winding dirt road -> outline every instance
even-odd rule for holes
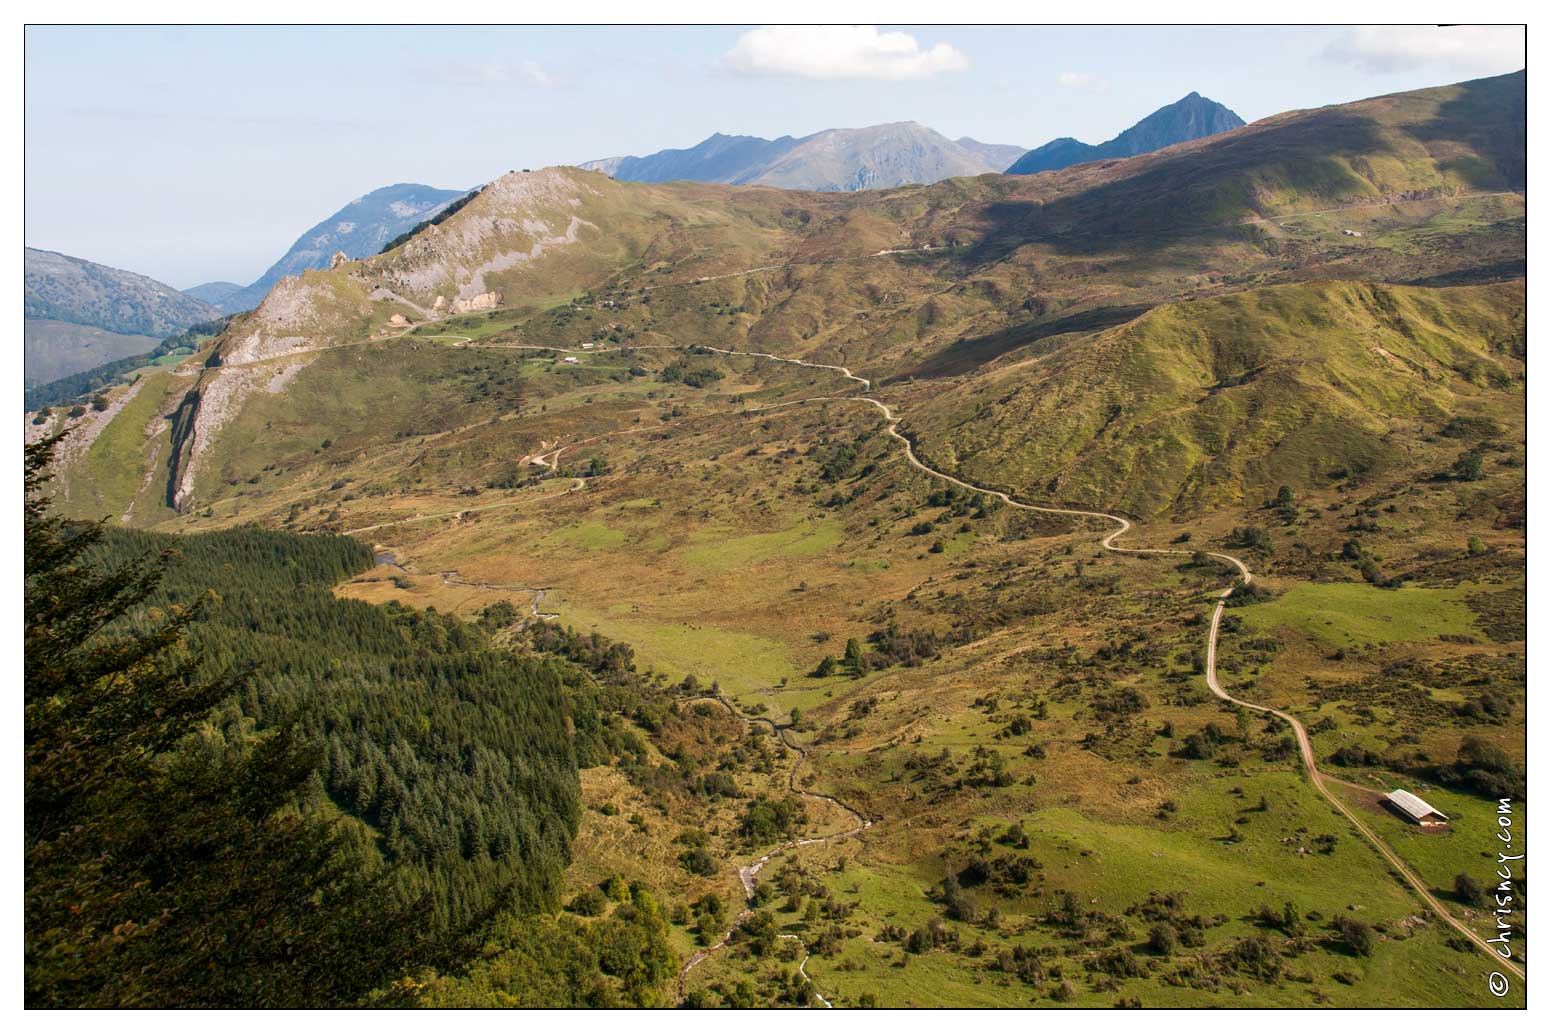
[[[1512,959],[1503,959],[1481,936],[1452,915],[1402,859],[1328,787],[1318,767],[1310,738],[1301,721],[1286,711],[1236,698],[1223,688],[1217,675],[1216,660],[1221,622],[1227,599],[1238,585],[1248,585],[1253,577],[1246,564],[1235,556],[1215,551],[1207,554],[1235,566],[1240,579],[1217,593],[1207,638],[1206,679],[1211,692],[1225,702],[1277,718],[1292,727],[1299,749],[1301,761],[1316,791],[1365,838],[1428,909],[1499,964],[1524,980],[1525,970]],[[1038,505],[1020,501],[1003,491],[983,487],[930,466],[916,455],[912,440],[899,430],[900,419],[888,404],[863,394],[805,399],[745,410],[747,414],[821,401],[867,404],[882,413],[888,434],[902,445],[909,464],[938,480],[1000,499],[1005,505],[1026,511],[1109,522],[1116,527],[1100,541],[1102,548],[1108,552],[1145,555],[1191,555],[1193,550],[1119,546],[1115,542],[1134,528],[1126,517],[1100,511]],[[834,798],[797,789],[794,775],[807,759],[806,751],[786,737],[785,732],[766,720],[746,717],[725,699],[714,698],[745,723],[764,722],[799,758],[788,780],[793,793],[830,802],[852,815],[858,824],[840,833],[783,844],[738,871],[748,901],[753,900],[756,875],[771,858],[785,851],[806,845],[860,834],[873,824],[857,811]],[[767,353],[739,351],[706,346],[707,351],[728,356],[746,356],[839,373],[868,393],[873,383],[842,365],[821,364]],[[429,339],[452,339],[455,347],[483,347],[545,350],[575,354],[622,351],[631,346],[593,348],[584,351],[565,347],[481,343],[457,334],[419,335]],[[753,913],[745,908],[717,944],[696,953],[683,965],[678,978],[679,998],[683,997],[685,977],[691,969],[728,943],[733,931]],[[354,529],[351,533],[367,532],[399,524],[518,504],[518,499],[444,514],[420,515]],[[661,286],[691,286],[766,271],[813,263],[782,263]],[[881,250],[872,255],[825,261],[855,261],[908,253],[944,250],[933,246]],[[1280,221],[1365,206],[1352,206],[1243,221],[1249,223]],[[531,607],[534,620],[552,620],[559,616],[537,611],[545,590],[528,589],[536,593]],[[534,458],[535,463],[555,469],[561,448]],[[369,342],[364,341],[301,351],[321,351]],[[811,986],[805,956],[798,969]],[[382,340],[404,337],[417,328],[409,328]],[[831,1003],[815,991],[816,996],[827,1008]],[[585,487],[580,478],[570,492]],[[802,941],[797,936],[783,933],[782,937]],[[1460,197],[1491,196],[1484,192]]]
[[[1525,970],[1511,958],[1503,958],[1482,936],[1455,917],[1434,896],[1423,879],[1413,871],[1385,841],[1355,814],[1327,785],[1319,769],[1310,738],[1302,722],[1289,713],[1270,706],[1243,700],[1228,693],[1219,682],[1216,663],[1221,621],[1228,598],[1239,585],[1248,585],[1253,577],[1245,562],[1230,554],[1207,551],[1207,555],[1232,563],[1239,573],[1239,580],[1218,592],[1209,627],[1205,668],[1208,687],[1217,697],[1229,703],[1278,718],[1293,729],[1304,768],[1317,792],[1362,835],[1429,910],[1503,967],[1525,980]],[[1039,513],[1098,519],[1116,524],[1116,528],[1101,540],[1101,547],[1110,552],[1155,555],[1193,555],[1193,550],[1118,546],[1115,541],[1133,529],[1133,523],[1123,516],[1099,511],[1037,505],[1017,500],[1004,491],[986,488],[931,467],[916,455],[912,441],[899,430],[899,418],[887,404],[871,397],[857,395],[804,400],[800,402],[826,401],[866,403],[883,413],[887,433],[903,445],[906,457],[914,467],[942,481],[1000,499],[1010,507]],[[871,383],[843,367],[828,366],[865,386]],[[823,365],[759,353],[767,358],[807,366]],[[785,402],[765,409],[794,404]]]
[[[1223,688],[1217,674],[1216,662],[1221,622],[1227,599],[1239,585],[1249,585],[1253,573],[1241,559],[1228,553],[1205,551],[1208,555],[1231,564],[1238,571],[1238,580],[1217,593],[1207,638],[1206,681],[1211,692],[1225,702],[1280,719],[1293,729],[1303,766],[1316,790],[1375,849],[1424,906],[1504,968],[1525,980],[1525,971],[1515,960],[1503,958],[1483,937],[1452,915],[1396,852],[1326,785],[1326,777],[1320,772],[1308,732],[1301,721],[1286,711],[1234,697]],[[1105,551],[1123,554],[1154,555],[1194,555],[1194,550],[1122,546],[1115,543],[1135,526],[1124,516],[1101,511],[1040,505],[1019,501],[1006,492],[978,485],[930,466],[915,453],[913,441],[899,429],[900,419],[888,404],[864,394],[807,398],[744,410],[745,415],[818,402],[860,403],[877,409],[885,419],[886,433],[900,443],[910,464],[929,476],[967,490],[995,497],[1010,507],[1037,513],[1100,520],[1116,526],[1099,543]],[[786,737],[786,730],[765,719],[745,716],[726,699],[710,697],[747,724],[765,723],[786,747],[800,756],[787,782],[793,793],[834,804],[853,816],[858,824],[841,832],[823,837],[797,840],[779,846],[738,871],[747,901],[753,901],[756,874],[776,855],[801,846],[859,835],[873,823],[839,799],[799,789],[795,783],[796,772],[807,759],[806,750]],[[770,354],[707,347],[708,351],[729,356],[745,356],[836,372],[870,392],[872,382],[841,365],[816,363]],[[695,953],[682,967],[678,980],[679,998],[683,998],[685,978],[693,968],[727,944],[735,930],[753,913],[746,907],[718,943]],[[413,520],[430,519],[431,514],[355,530],[365,531]],[[552,619],[555,615],[538,615],[539,594],[532,605],[535,618]],[[799,969],[810,984],[805,957]],[[817,998],[827,1006],[832,1003],[814,991]],[[558,448],[550,462],[558,461]]]

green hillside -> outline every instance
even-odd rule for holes
[[[941,394],[910,415],[907,426],[931,458],[980,482],[996,484],[1029,496],[1149,515],[1175,507],[1186,511],[1249,501],[1284,484],[1303,489],[1362,479],[1377,468],[1426,467],[1434,452],[1421,445],[1456,416],[1509,416],[1522,407],[1525,344],[1524,283],[1445,289],[1408,288],[1352,282],[1319,282],[1164,305],[1121,327],[1075,338],[1049,354],[1015,361]]]
[[[910,1006],[1455,1006],[1475,1001],[1499,961],[1478,942],[1497,922],[1476,889],[1499,795],[1524,787],[1527,287],[1521,74],[1285,115],[1145,156],[1041,173],[836,194],[710,184],[623,182],[569,167],[508,174],[385,253],[288,278],[218,335],[28,420],[30,441],[65,430],[56,461],[60,512],[129,526],[118,541],[146,549],[187,535],[178,593],[214,585],[228,601],[196,635],[208,653],[267,669],[211,722],[217,731],[294,724],[324,750],[308,799],[430,894],[438,926],[479,912],[513,876],[519,892],[467,966],[429,966],[397,992],[428,1005]],[[1407,826],[1379,794],[1410,786],[1453,817],[1447,830]],[[316,539],[334,565],[318,574],[296,534]]]
[[[1227,133],[1124,161],[1099,163],[1042,175],[1007,192],[1008,209],[997,213],[996,225],[977,219],[964,229],[1004,247],[1022,236],[1051,233],[1083,239],[1134,235],[1140,232],[1222,230],[1248,219],[1272,219],[1333,206],[1400,201],[1441,194],[1521,190],[1525,184],[1525,72],[1274,116]]]

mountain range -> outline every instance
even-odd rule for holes
[[[718,185],[638,184],[558,167],[501,177],[450,218],[385,253],[286,281],[223,334],[177,425],[169,499],[180,509],[221,485],[208,460],[253,392],[264,390],[252,367],[277,359],[304,365],[317,350],[432,319],[493,309],[529,311],[524,337],[561,343],[574,334],[560,312],[522,310],[540,301],[634,281],[653,301],[638,334],[665,344],[711,335],[777,354],[839,355],[881,376],[936,376],[1051,334],[1123,323],[1158,303],[1244,283],[1293,281],[1353,272],[1389,279],[1459,277],[1474,269],[1522,269],[1508,217],[1496,217],[1506,232],[1457,236],[1457,244],[1415,256],[1402,247],[1367,243],[1360,259],[1350,254],[1355,238],[1333,232],[1306,237],[1266,229],[1267,221],[1339,205],[1382,206],[1388,201],[1523,187],[1523,144],[1513,133],[1512,81],[1462,92],[1424,91],[1265,119],[1241,132],[1209,137],[1122,162],[1088,164],[1034,176],[988,176],[951,188],[933,186],[917,205],[897,204],[891,193],[827,193],[819,201]],[[702,326],[704,312],[667,310],[656,285],[776,266],[795,270],[730,329]],[[924,247],[945,253],[931,266],[903,265],[856,282],[828,264]],[[1188,239],[1199,249],[1192,266],[1232,273],[1183,274],[1166,249]],[[864,334],[852,330],[858,309],[868,314]],[[1426,208],[1394,217],[1427,221]],[[1114,501],[1099,493],[1079,500],[1091,504]],[[1117,262],[1123,277],[1095,272]],[[1331,165],[1333,149],[1346,155],[1338,171]],[[886,311],[866,299],[896,299]],[[1056,249],[1036,262],[1031,248]]]
[[[1029,174],[1060,169],[1086,162],[1105,159],[1131,157],[1185,142],[1230,131],[1245,125],[1244,120],[1226,106],[1193,92],[1180,100],[1157,110],[1112,139],[1098,145],[1090,145],[1069,137],[1058,138],[1026,153],[1005,170],[1010,174]]]
[[[989,173],[1050,171],[1101,158],[1132,156],[1242,126],[1242,120],[1225,107],[1195,93],[1148,116],[1113,140],[1094,147],[1065,137],[1028,152],[1016,145],[984,143],[969,137],[951,139],[917,122],[902,122],[856,129],[830,129],[799,138],[785,136],[775,140],[717,133],[693,147],[591,161],[581,166],[621,180],[641,182],[700,181],[837,192],[879,189]],[[56,294],[79,307],[95,308],[96,315],[34,317],[31,292],[28,318],[56,322],[28,324],[34,384],[147,350],[161,337],[209,317],[254,309],[281,278],[327,267],[336,253],[351,259],[365,258],[443,211],[466,192],[402,182],[374,190],[353,200],[306,231],[261,277],[246,286],[224,281],[202,283],[181,292],[160,284],[149,290],[128,285],[121,298],[113,297],[110,278],[97,276],[91,289]],[[144,300],[159,295],[185,316],[161,320],[153,330],[123,330],[127,326],[151,327],[107,314],[144,312]]]
[[[830,129],[799,138],[785,136],[775,139],[717,133],[690,148],[663,150],[643,157],[623,156],[583,162],[581,168],[605,173],[616,179],[641,182],[699,181],[837,192],[887,188],[914,183],[929,184],[957,176],[1048,171],[1103,158],[1133,156],[1240,127],[1244,121],[1226,107],[1194,93],[1151,114],[1112,140],[1096,146],[1061,137],[1029,152],[1015,145],[987,144],[965,136],[955,140],[917,122],[899,122],[857,129]]]
[[[715,134],[691,148],[664,150],[644,157],[626,156],[583,162],[581,168],[604,172],[619,180],[642,182],[701,181],[837,192],[885,188],[912,183],[931,183],[955,176],[970,176],[999,171],[1023,149],[1009,145],[985,144],[966,137],[955,141],[917,122],[898,122],[856,129],[829,129],[799,138],[784,136],[773,141],[758,137]]]
[[[184,289],[183,293],[212,305],[217,305],[244,289],[244,285],[227,281],[213,281],[203,283]]]
[[[55,320],[97,327],[120,334],[165,335],[216,314],[205,302],[146,276],[55,252],[26,247],[24,254],[24,301],[26,318]]]

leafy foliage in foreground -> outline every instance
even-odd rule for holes
[[[523,1008],[616,1008],[624,1006],[651,1007],[666,1004],[665,989],[675,963],[667,942],[668,925],[654,896],[639,886],[630,889],[629,901],[613,905],[612,916],[585,923],[564,914],[557,919],[512,917],[499,923],[483,957],[460,978],[439,980],[423,990],[423,1003],[432,1007]]]

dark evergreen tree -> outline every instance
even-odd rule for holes
[[[414,968],[455,963],[450,938],[431,939],[422,909],[387,891],[392,872],[363,868],[361,854],[341,825],[309,817],[297,808],[320,757],[286,725],[239,743],[212,737],[200,721],[240,685],[237,676],[200,674],[200,660],[180,646],[204,613],[203,604],[175,605],[129,629],[123,619],[156,593],[168,554],[103,566],[94,555],[105,534],[101,525],[69,522],[51,514],[42,488],[56,437],[28,447],[25,456],[25,996],[29,1007],[205,1006],[310,1007],[355,1003]]]

